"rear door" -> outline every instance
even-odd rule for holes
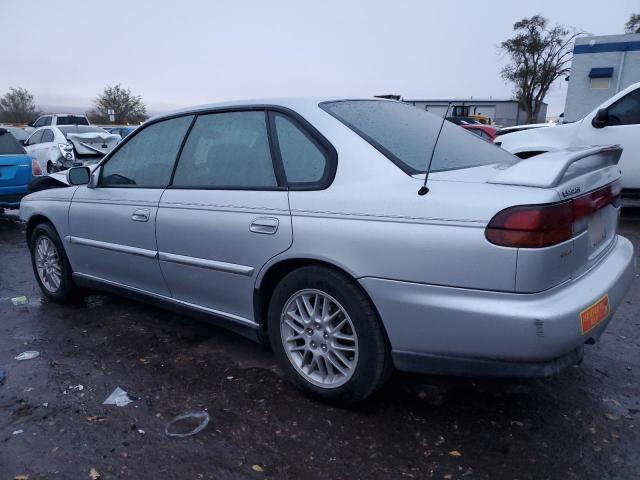
[[[170,295],[159,268],[157,256],[156,231],[156,218],[159,199],[170,180],[177,156],[193,116],[184,116],[152,123],[142,129],[110,157],[99,169],[99,180],[96,187],[80,186],[73,198],[69,213],[70,234],[69,243],[70,258],[76,272],[88,276],[164,296]]]
[[[203,307],[209,310],[240,322],[250,322],[253,318],[253,296],[256,275],[262,266],[272,257],[289,248],[292,242],[292,233],[287,191],[281,169],[273,154],[273,148],[268,131],[268,114],[263,110],[223,111],[198,115],[180,156],[172,183],[163,194],[158,211],[157,234],[160,265],[173,296],[178,300]]]

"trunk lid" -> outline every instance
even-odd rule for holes
[[[20,186],[28,184],[32,176],[32,161],[30,156],[17,154],[15,155],[0,155],[0,187]]]

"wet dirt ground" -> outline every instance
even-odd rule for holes
[[[584,363],[550,379],[530,381],[500,381],[428,377],[396,373],[386,387],[367,402],[349,410],[328,407],[305,398],[284,382],[268,350],[229,332],[145,305],[106,294],[94,294],[78,305],[58,305],[42,299],[33,276],[24,237],[24,228],[14,216],[0,216],[0,365],[8,374],[0,390],[0,480],[27,474],[29,479],[88,479],[92,467],[105,479],[139,478],[168,479],[286,478],[323,479],[386,478],[495,479],[625,479],[640,478],[640,283],[637,279],[600,343],[587,347]],[[187,438],[166,437],[165,424],[180,413],[207,410],[212,420],[202,432]],[[623,218],[621,229],[640,252],[640,212],[631,212]],[[105,399],[118,385],[136,399],[125,407],[102,405]],[[39,350],[39,358],[17,362],[14,357],[25,350]],[[28,305],[14,307],[10,298],[27,295]]]

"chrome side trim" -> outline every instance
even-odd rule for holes
[[[71,236],[68,236],[64,239],[70,243],[102,249],[140,256],[147,258],[157,258],[157,253],[155,250],[151,250],[135,247],[118,244]]]
[[[205,259],[162,252],[158,252],[158,256],[159,260],[191,266],[221,271],[240,275],[251,276],[254,271],[253,267]]]
[[[94,276],[82,273],[74,272],[72,277],[79,278],[83,278],[97,282],[121,288],[178,305],[202,312],[222,317],[226,319],[252,327],[257,328],[260,326],[255,322],[240,316],[205,307],[177,299],[158,294],[134,287],[104,279]]]

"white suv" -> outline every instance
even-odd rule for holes
[[[622,172],[623,195],[629,199],[640,199],[640,83],[636,83],[623,90],[602,104],[581,120],[549,128],[541,128],[512,133],[497,137],[495,143],[512,153],[522,158],[527,158],[542,153],[578,146],[620,144],[623,148],[622,156],[619,164]]]

